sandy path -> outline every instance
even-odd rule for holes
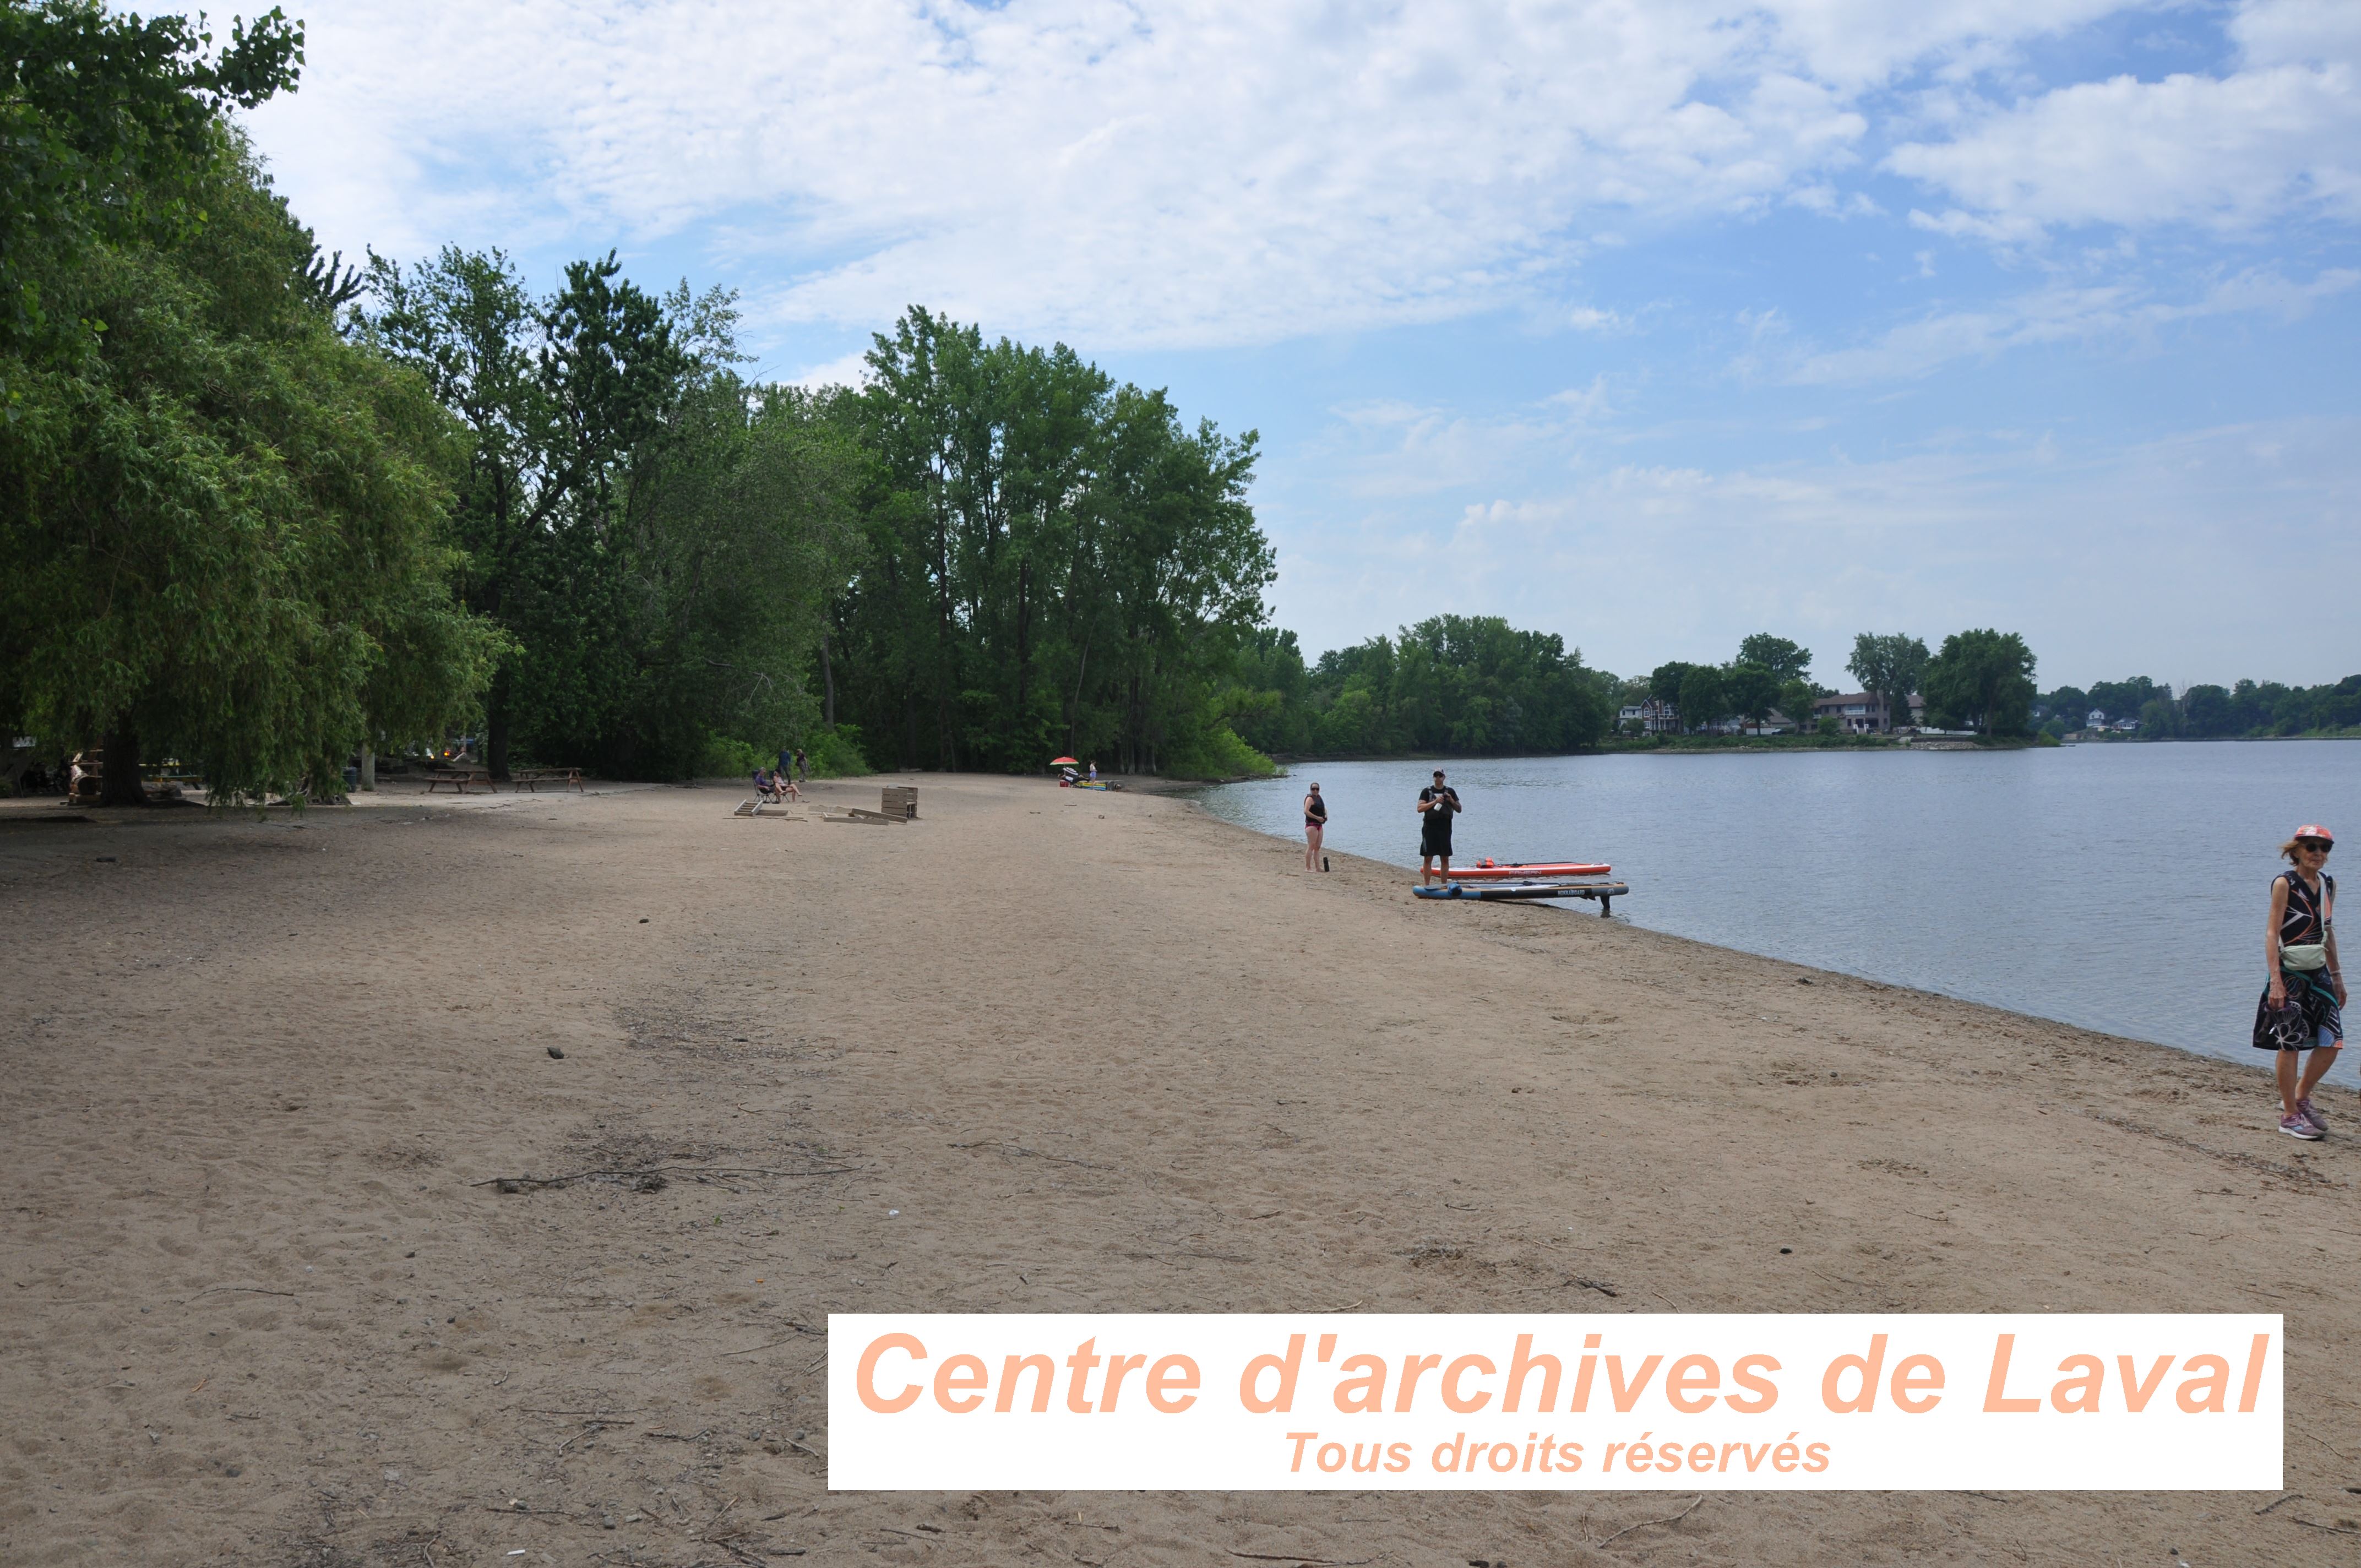
[[[1396,1563],[2349,1563],[2361,1554],[2361,1407],[2356,1407],[2355,1145],[2277,1137],[2257,1075],[2178,1053],[1706,948],[1576,913],[1412,903],[1400,871],[1339,859],[1334,877],[1175,798],[1086,796],[1028,782],[918,777],[924,819],[903,828],[730,819],[723,790],[379,803],[266,824],[177,811],[72,827],[0,826],[0,883],[13,934],[0,955],[0,1559],[11,1563],[1236,1563],[1235,1552]],[[1587,1544],[1685,1503],[1660,1496],[829,1495],[818,1332],[830,1310],[2263,1310],[2290,1316],[2289,1505],[2246,1495],[1716,1495],[1678,1523]],[[661,1191],[601,1180],[502,1195],[489,1178],[678,1166]]]

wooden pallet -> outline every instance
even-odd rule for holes
[[[914,786],[884,786],[881,792],[881,814],[892,819],[900,820],[915,820],[917,817],[917,792]]]

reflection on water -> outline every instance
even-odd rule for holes
[[[2263,976],[2262,933],[2275,848],[2296,824],[2321,820],[2361,846],[2361,741],[2097,745],[2017,751],[1606,756],[1447,762],[1466,806],[1454,835],[1460,858],[1605,860],[1634,890],[1615,916],[1689,938],[2268,1066],[2246,1044]],[[1207,789],[1201,797],[1216,814],[1266,832],[1298,838],[1303,784],[1317,779],[1331,807],[1330,849],[1415,867],[1415,797],[1433,762],[1305,763],[1288,778]],[[2353,1083],[2361,1051],[2348,1051],[2331,1080]]]

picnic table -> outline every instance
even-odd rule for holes
[[[535,793],[540,783],[551,783],[562,788],[569,785],[578,792],[584,792],[581,771],[578,767],[517,769],[511,772],[510,781],[513,784]]]
[[[469,784],[478,784],[494,794],[499,786],[487,769],[480,767],[461,767],[445,764],[432,764],[427,768],[429,794],[440,784],[449,784],[456,793],[465,794]],[[570,786],[583,793],[582,771],[577,767],[512,769],[507,781],[513,787],[522,787],[536,794],[541,783],[550,783],[562,787]]]

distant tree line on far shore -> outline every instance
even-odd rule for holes
[[[1218,699],[1223,718],[1250,745],[1265,752],[1307,756],[1564,752],[1598,747],[1613,735],[1720,733],[1765,728],[1835,734],[1839,720],[1815,717],[1815,703],[1838,692],[1811,679],[1812,652],[1795,641],[1764,631],[1743,638],[1733,659],[1717,665],[1672,661],[1629,680],[1588,666],[1558,635],[1514,628],[1501,618],[1442,615],[1307,662],[1292,631],[1259,626],[1241,649],[1234,683]],[[2035,657],[2018,634],[1984,630],[1954,633],[1935,652],[1912,635],[1862,633],[1846,667],[1864,689],[1879,694],[1903,727],[1911,724],[1912,697],[1923,696],[1927,724],[2004,738],[2029,734]]]
[[[2144,676],[2095,684],[2087,689],[2065,685],[2037,697],[2034,715],[2045,732],[2061,736],[2100,725],[2108,732],[2142,740],[2200,740],[2329,735],[2361,729],[2361,674],[2309,688],[2243,678],[2230,686],[2197,683],[2178,693]]]

